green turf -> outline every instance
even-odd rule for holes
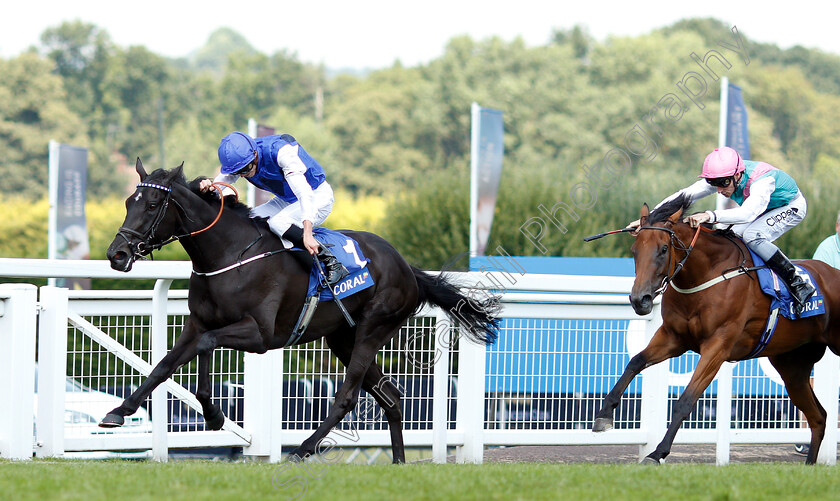
[[[27,462],[0,461],[0,499],[82,499],[89,501],[104,499],[203,499],[249,501],[261,499],[293,499],[338,501],[361,500],[583,500],[638,500],[733,499],[742,500],[793,499],[797,501],[835,499],[840,495],[840,471],[835,467],[766,463],[722,466],[681,464],[646,467],[635,465],[536,464],[437,465],[428,463],[397,466],[379,465],[270,464],[249,462],[180,461],[163,464],[151,462],[108,461],[35,460]]]

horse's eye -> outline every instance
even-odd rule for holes
[[[150,203],[147,208],[148,212],[149,211],[155,210],[158,206],[158,204],[156,203]]]
[[[660,249],[659,252],[661,255],[665,255],[666,254],[668,250],[668,246],[667,245],[663,245]]]

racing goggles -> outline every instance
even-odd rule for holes
[[[706,181],[709,185],[716,187],[724,188],[728,187],[732,184],[733,180],[732,175],[727,177],[719,178],[707,178]]]

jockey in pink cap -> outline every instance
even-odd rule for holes
[[[714,193],[719,193],[739,205],[731,209],[711,210],[687,216],[684,221],[695,227],[703,223],[715,223],[730,224],[733,232],[741,236],[748,247],[766,262],[785,282],[792,294],[797,315],[801,313],[808,300],[815,291],[814,287],[799,276],[791,262],[773,242],[804,219],[807,211],[807,202],[791,176],[767,163],[743,159],[737,151],[728,147],[721,147],[708,154],[703,164],[700,180],[663,200],[657,207],[682,194],[692,203]],[[627,227],[638,227],[640,221],[635,221]]]

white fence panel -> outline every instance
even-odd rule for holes
[[[33,410],[34,406],[33,388],[35,372],[36,312],[36,287],[26,284],[0,284],[0,402],[4,408],[0,415],[0,458],[23,460],[32,458],[32,450]]]
[[[377,358],[384,371],[402,391],[406,446],[431,447],[434,461],[442,462],[453,446],[459,461],[480,463],[485,446],[528,445],[637,444],[642,458],[660,442],[670,417],[670,411],[692,372],[698,355],[691,353],[645,370],[629,388],[616,412],[616,429],[599,435],[589,431],[602,399],[618,379],[630,357],[643,347],[661,321],[658,308],[645,317],[637,317],[626,301],[632,278],[466,273],[455,275],[462,284],[499,290],[506,283],[500,342],[488,348],[458,339],[457,330],[440,311],[426,310],[411,320]],[[71,426],[69,435],[62,437],[62,394],[58,387],[69,377],[87,387],[127,391],[139,384],[152,365],[156,342],[149,342],[149,331],[165,332],[167,350],[179,333],[187,313],[186,291],[169,291],[166,301],[154,301],[151,292],[109,291],[69,292],[44,286],[41,290],[41,340],[54,339],[38,349],[42,375],[52,388],[39,403],[38,455],[60,455],[63,451],[153,449],[153,432],[78,435]],[[277,461],[285,448],[299,445],[325,417],[344,371],[322,341],[256,356],[217,349],[213,376],[219,400],[229,419],[223,432],[206,431],[191,391],[197,378],[195,364],[187,365],[168,382],[165,391],[175,394],[165,405],[153,404],[152,410],[171,409],[152,424],[167,431],[156,455],[163,461],[166,448],[243,445],[246,454]],[[766,358],[728,365],[706,392],[676,438],[675,444],[717,443],[717,463],[728,463],[730,443],[805,443],[811,438]],[[351,452],[331,456],[346,461],[366,447],[390,447],[390,437],[381,411],[363,391],[357,408],[326,438],[327,444],[353,448]],[[0,259],[0,276],[127,277],[109,269],[107,263]],[[815,389],[828,413],[828,428],[818,461],[833,464],[837,453],[838,358],[829,353],[815,368]],[[128,277],[176,279],[189,276],[189,263],[140,263]],[[0,336],[6,335],[12,299],[0,292]],[[26,358],[26,342],[14,344],[19,355],[0,354],[17,362]],[[35,306],[22,309],[32,319],[16,320],[26,331],[34,322]],[[5,363],[0,389],[4,398],[12,390]],[[8,442],[0,437],[0,454],[8,454]],[[32,420],[28,418],[3,416],[10,423]]]

